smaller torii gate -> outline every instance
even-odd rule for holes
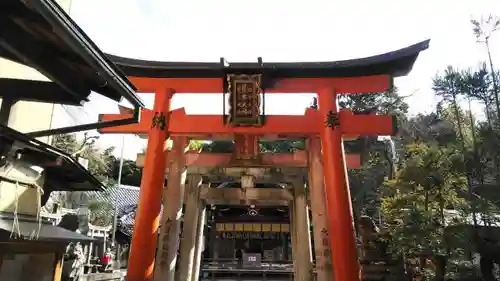
[[[102,133],[148,133],[148,142],[136,220],[132,242],[127,280],[132,281],[148,280],[152,278],[160,209],[166,164],[165,149],[165,140],[170,137],[179,136],[198,139],[212,139],[215,135],[246,140],[255,139],[240,147],[243,151],[255,150],[255,140],[260,137],[308,138],[314,136],[321,137],[329,236],[334,275],[331,280],[360,280],[359,267],[353,223],[352,210],[344,158],[342,136],[377,135],[394,135],[396,126],[392,116],[368,115],[356,115],[348,110],[339,110],[337,103],[338,94],[374,93],[387,91],[392,87],[393,77],[405,75],[409,72],[419,53],[428,47],[428,40],[403,49],[379,56],[356,60],[322,63],[263,63],[260,59],[258,64],[242,63],[226,66],[223,60],[219,63],[187,63],[149,62],[115,57],[111,58],[124,69],[139,92],[156,94],[153,110],[142,110],[141,123],[103,129]],[[260,112],[260,93],[296,93],[318,93],[319,110],[307,109],[304,116],[266,116]],[[191,93],[228,93],[230,97],[230,115],[187,115],[183,109],[170,111],[171,98],[174,94]],[[126,114],[110,114],[99,116],[102,121],[116,120],[131,117]],[[238,159],[246,161],[259,159]]]
[[[182,230],[182,239],[176,235],[178,229],[170,228],[171,234],[160,233],[160,241],[171,240],[172,249],[157,249],[155,280],[164,280],[175,274],[173,270],[162,275],[168,277],[163,279],[160,273],[165,269],[158,269],[171,261],[173,257],[165,256],[165,252],[179,252],[180,258],[179,274],[180,280],[197,280],[201,265],[199,253],[203,246],[203,237],[192,238],[204,230],[204,221],[200,221],[204,216],[205,204],[261,206],[289,206],[293,222],[291,231],[294,262],[295,281],[310,280],[313,266],[310,232],[303,230],[310,229],[307,209],[311,209],[314,240],[320,242],[314,243],[315,263],[315,270],[318,281],[330,281],[332,268],[331,261],[328,255],[329,247],[327,228],[327,219],[325,215],[325,207],[323,169],[321,158],[321,146],[318,138],[311,138],[306,142],[308,151],[297,151],[290,153],[259,153],[260,162],[244,163],[236,161],[234,153],[202,152],[198,150],[188,150],[183,154],[187,184],[180,182],[181,186],[171,182],[164,192],[163,204],[176,205],[176,202],[183,200],[184,205],[183,212],[184,222]],[[278,183],[288,187],[287,189],[268,189],[252,188],[246,189],[208,188],[198,187],[198,192],[189,192],[194,188],[190,181],[198,182],[196,177],[203,174],[208,183],[232,181],[243,175],[254,177],[260,181]],[[166,155],[169,164],[165,173],[169,179],[178,179],[184,170],[177,169],[176,150],[172,149]],[[353,169],[361,167],[359,154],[346,154],[346,167]],[[136,162],[138,166],[144,167],[145,154],[138,154]],[[162,217],[172,217],[179,209],[173,211],[164,209]],[[308,176],[308,192],[305,192],[303,181]],[[173,192],[172,188],[185,191],[183,195]],[[179,138],[174,136],[173,141],[177,143]],[[164,225],[164,219],[160,227]]]

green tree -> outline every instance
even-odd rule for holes
[[[496,75],[494,75],[494,70],[493,61],[491,56],[490,45],[490,41],[492,34],[496,31],[500,29],[500,18],[496,16],[490,15],[487,18],[483,17],[479,20],[473,19],[471,21],[473,34],[474,34],[478,43],[484,43],[486,47],[487,52],[490,66],[490,71],[493,73],[492,78],[493,94],[495,101],[496,108],[497,114],[498,119],[500,119],[500,103],[498,95],[499,95],[498,82]]]
[[[189,149],[195,150],[199,150],[202,149],[202,148],[205,143],[204,141],[198,140],[190,140],[189,145]]]
[[[386,143],[379,141],[377,137],[372,137],[360,136],[357,140],[345,143],[346,149],[353,153],[359,153],[361,157],[361,161],[362,165],[360,169],[354,169],[349,171],[349,177],[351,192],[351,196],[353,203],[353,210],[356,217],[363,215],[367,215],[371,217],[378,217],[380,206],[380,186],[386,177],[392,174],[392,169],[396,163],[393,163],[393,156],[389,150]],[[404,96],[399,95],[398,90],[395,88],[390,91],[385,93],[377,93],[350,95],[343,95],[339,97],[339,107],[352,110],[356,114],[388,114],[396,116],[398,124],[404,124],[407,118],[408,105],[404,100]],[[396,143],[400,140],[395,139]]]
[[[399,132],[399,139],[403,145],[408,145],[415,142],[419,142],[432,143],[440,146],[455,145],[457,141],[457,134],[454,122],[453,121],[441,118],[440,114],[433,112],[429,114],[419,114],[411,118],[403,120]]]
[[[109,189],[104,193],[108,194],[110,188],[114,188],[118,174],[114,172],[117,160],[113,155],[114,147],[110,147],[102,151],[97,147],[95,141],[99,138],[84,134],[83,138],[79,140],[75,135],[69,134],[57,135],[53,137],[53,146],[67,153],[76,158],[81,157],[88,160],[88,168],[89,172],[102,182]],[[81,196],[80,192],[58,192],[51,194],[51,199],[63,207],[70,208],[76,208],[82,205],[87,205],[91,214],[89,222],[95,225],[106,226],[110,225],[114,212],[113,207],[110,203],[106,201],[90,199],[90,202],[83,202],[89,200],[89,196],[86,193]],[[132,174],[128,170],[124,170],[124,175]]]
[[[89,223],[93,225],[100,226],[104,226],[106,227],[112,225],[114,217],[113,215],[115,210],[113,205],[107,201],[97,200],[90,200],[88,204],[88,208],[90,213],[89,218]]]
[[[495,195],[494,189],[486,185],[489,177],[497,174],[492,167],[499,154],[498,144],[499,136],[495,117],[490,114],[490,106],[486,108],[487,121],[477,121],[469,106],[468,110],[461,109],[459,101],[464,98],[469,105],[472,100],[477,100],[487,105],[491,103],[492,97],[488,73],[483,66],[476,70],[460,70],[449,67],[443,73],[433,78],[433,88],[436,94],[442,98],[434,113],[418,115],[412,118],[403,119],[400,141],[406,145],[397,178],[392,181],[386,181],[381,189],[383,216],[393,237],[394,252],[420,257],[424,268],[427,260],[431,260],[434,266],[427,277],[434,276],[441,281],[448,271],[448,278],[459,272],[457,265],[469,259],[468,253],[475,250],[470,244],[476,230],[470,226],[472,216],[473,225],[480,223],[491,225],[496,222],[500,197]]]
[[[457,124],[457,129],[459,138],[462,142],[466,142],[463,125],[464,121],[461,113],[460,112],[460,107],[458,102],[461,91],[463,87],[461,77],[459,72],[451,66],[447,66],[442,76],[438,75],[433,79],[433,89],[436,95],[442,98],[442,103],[449,104],[452,106],[446,108],[452,108],[454,116],[454,120]],[[447,113],[446,111],[442,113]]]
[[[122,173],[121,184],[125,185],[136,186],[140,186],[143,168],[137,166],[135,161],[124,159],[122,169]],[[119,173],[120,165],[120,158],[114,158],[110,164],[111,168],[111,175],[110,175],[113,179],[113,181],[118,182]]]
[[[473,71],[469,69],[462,71],[462,78],[461,85],[462,91],[466,96],[469,100],[476,100],[480,102],[484,105],[485,109],[486,116],[489,126],[492,127],[492,123],[491,119],[493,116],[491,112],[491,107],[494,101],[493,91],[491,87],[492,83],[492,77],[486,66],[486,63],[482,62],[477,70]]]
[[[102,151],[97,147],[95,141],[98,138],[85,134],[82,140],[78,140],[76,136],[72,134],[66,134],[62,135],[57,135],[53,137],[52,145],[75,158],[81,157],[89,160],[88,169],[92,175],[93,175],[107,186],[113,185],[115,183],[111,173],[111,164],[115,159],[113,155],[114,147],[110,147]]]
[[[382,211],[388,228],[392,234],[392,245],[393,252],[399,255],[404,255],[409,258],[418,258],[422,260],[421,264],[422,269],[426,269],[425,261],[432,260],[437,269],[431,274],[439,273],[438,280],[444,280],[445,268],[437,268],[441,264],[446,264],[447,260],[463,254],[459,247],[448,245],[445,236],[445,228],[463,221],[463,216],[457,216],[450,218],[445,210],[459,210],[463,213],[468,213],[468,204],[463,196],[467,191],[466,179],[461,168],[461,153],[454,148],[445,148],[423,143],[415,143],[407,146],[404,161],[396,179],[385,182],[383,186]]]

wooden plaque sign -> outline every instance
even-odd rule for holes
[[[227,78],[229,97],[229,112],[228,123],[234,126],[262,126],[260,112],[260,108],[261,78],[261,74],[252,75],[238,74],[228,74]]]

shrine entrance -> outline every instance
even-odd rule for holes
[[[203,233],[203,226],[207,202],[221,200],[220,204],[252,206],[267,200],[275,206],[286,205],[290,214],[289,231],[291,238],[294,281],[310,281],[314,271],[319,281],[336,280],[361,280],[347,175],[343,139],[366,135],[395,135],[396,125],[392,116],[354,114],[349,110],[337,108],[338,94],[377,93],[388,91],[392,86],[393,78],[408,74],[419,53],[428,47],[428,40],[400,50],[371,58],[334,62],[310,63],[263,63],[261,58],[257,63],[228,63],[221,59],[220,63],[196,63],[150,62],[110,56],[112,60],[122,68],[140,93],[155,93],[154,109],[140,111],[141,121],[136,124],[101,129],[102,133],[148,134],[148,141],[138,207],[131,247],[127,281],[158,280],[195,280],[200,267],[199,232]],[[187,115],[183,109],[170,110],[172,95],[184,93],[217,93],[229,97],[229,114],[213,115]],[[267,93],[317,93],[320,108],[308,108],[304,115],[294,116],[266,115],[262,108]],[[304,139],[309,145],[301,160],[292,153],[288,156],[259,153],[259,139]],[[233,141],[235,149],[226,155],[209,156],[194,152],[185,152],[189,139],[211,140],[222,138]],[[224,177],[231,173],[239,188],[219,189],[209,187],[215,179],[203,180],[206,176],[198,166],[212,166],[211,173],[218,167]],[[241,225],[242,231],[226,231],[227,222],[221,222],[216,226],[227,237],[250,235],[263,222],[243,224],[239,222],[231,226]],[[273,174],[272,181],[287,188],[255,189],[257,179]],[[316,265],[313,269],[308,207],[312,209]],[[129,118],[134,114],[102,114],[99,119],[106,121]],[[157,237],[162,198],[164,205],[156,263]],[[173,142],[172,151],[165,151],[165,142],[169,137]],[[164,187],[165,171],[167,171],[168,185]],[[285,222],[268,224],[279,226],[281,230]],[[184,224],[181,235],[180,222],[182,218]],[[251,262],[259,258],[249,255]],[[264,263],[257,263],[260,269],[264,268]]]

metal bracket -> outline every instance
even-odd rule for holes
[[[66,127],[61,128],[51,129],[26,133],[26,135],[32,138],[44,137],[53,135],[74,133],[76,132],[107,128],[107,127],[111,127],[127,125],[134,124],[140,122],[140,116],[141,108],[135,108],[132,118],[127,118],[116,120],[100,122],[86,124]]]

